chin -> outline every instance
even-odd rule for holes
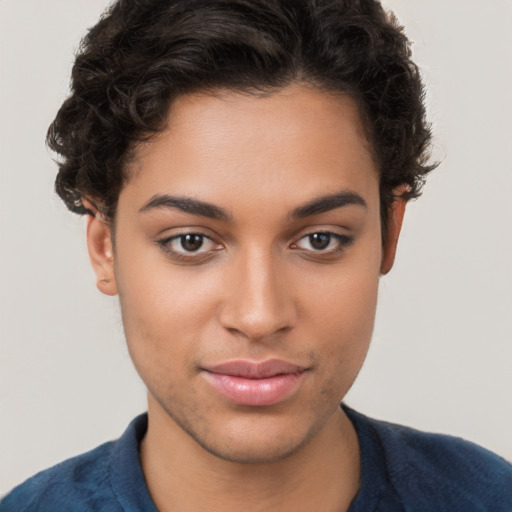
[[[210,421],[207,429],[203,429],[197,423],[191,429],[189,425],[181,425],[190,437],[207,452],[220,459],[241,464],[268,464],[283,460],[296,454],[315,436],[320,427],[319,425],[310,425],[306,422],[301,422],[301,418],[293,417],[287,417],[281,414],[267,414],[271,411],[266,410],[264,414],[252,413],[234,418],[217,418],[217,421]],[[304,421],[306,415],[302,417]]]
[[[161,420],[166,422],[168,432],[173,432],[173,442],[186,443],[192,440],[195,445],[218,459],[240,464],[264,464],[273,463],[292,457],[306,447],[329,422],[334,419],[339,408],[338,404],[328,408],[325,404],[318,411],[318,407],[305,408],[303,399],[299,405],[295,402],[266,407],[227,406],[209,401],[201,402],[190,400],[180,400],[180,396],[172,396],[165,400],[151,399],[150,410],[160,416]]]
[[[248,435],[234,439],[233,437],[217,438],[212,440],[195,438],[196,442],[202,446],[206,451],[218,458],[227,461],[240,464],[266,464],[278,462],[294,455],[307,443],[308,438],[296,439],[292,438],[288,435],[283,435],[281,439],[277,439],[271,434],[267,436],[259,436],[256,438],[252,435]]]

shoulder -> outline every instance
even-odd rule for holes
[[[112,454],[115,443],[111,442],[102,445],[93,450],[65,461],[35,475],[11,491],[0,503],[0,511],[5,512],[42,512],[60,510],[86,511],[107,510],[114,512],[120,510],[110,484],[110,469]]]
[[[368,418],[348,409],[349,416],[355,424],[363,422],[384,456],[387,472],[396,492],[411,509],[416,511],[447,510],[483,511],[490,510],[497,512],[512,510],[512,465],[497,455],[477,445],[459,438],[445,435],[426,433],[407,427]]]

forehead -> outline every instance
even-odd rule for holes
[[[156,193],[169,193],[194,196],[208,201],[221,199],[229,202],[229,195],[247,196],[258,194],[269,198],[279,191],[281,201],[293,203],[308,200],[310,196],[336,192],[340,189],[356,189],[363,194],[373,192],[378,181],[377,173],[355,101],[347,95],[336,95],[300,85],[293,85],[265,96],[225,91],[187,95],[179,98],[170,106],[166,130],[136,148],[134,158],[129,167],[128,182],[121,194],[120,201],[128,194],[134,198],[137,193],[141,201]]]

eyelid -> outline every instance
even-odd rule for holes
[[[292,249],[313,255],[319,257],[332,255],[341,253],[351,245],[354,243],[354,236],[335,231],[332,229],[325,228],[323,229],[319,229],[313,229],[301,234],[295,238],[295,240],[290,246]],[[316,234],[321,234],[328,235],[338,241],[338,246],[333,249],[322,250],[308,249],[299,247],[298,243],[302,240]]]
[[[197,232],[189,232],[185,233],[182,233],[170,236],[161,240],[160,243],[164,243],[167,244],[174,241],[190,235],[193,235],[198,236],[205,240],[207,240],[213,243],[215,243],[213,239],[207,235]],[[197,253],[194,251],[184,251],[184,253],[189,253],[187,252],[193,253]]]
[[[210,230],[200,227],[188,226],[168,230],[167,235],[161,236],[155,242],[169,257],[179,263],[199,264],[207,261],[214,257],[216,253],[226,248],[225,243],[218,241],[219,237],[211,234],[207,234]],[[316,258],[320,259],[324,258],[334,257],[344,252],[354,241],[354,236],[350,234],[340,233],[340,226],[334,227],[311,227],[303,230],[298,234],[287,244],[288,248],[308,258]],[[171,245],[174,241],[189,235],[196,235],[201,237],[209,243],[210,247],[203,248],[202,246],[196,251],[176,250]],[[334,248],[323,249],[307,248],[299,246],[300,241],[316,234],[322,234],[329,235],[333,240],[330,240],[328,246],[332,244],[334,239],[336,243]]]
[[[159,247],[169,256],[179,262],[190,263],[206,261],[212,257],[214,252],[221,250],[224,247],[211,236],[205,233],[203,229],[187,228],[189,229],[182,229],[178,232],[159,238],[156,242]],[[202,250],[202,247],[196,251],[181,251],[173,249],[171,245],[174,241],[186,236],[189,235],[197,235],[208,241],[216,247]]]

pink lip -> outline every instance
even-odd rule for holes
[[[217,391],[237,404],[253,406],[269,406],[285,400],[295,392],[306,369],[302,367],[280,360],[273,359],[262,362],[240,361],[232,361],[206,368],[204,374],[207,379]]]

